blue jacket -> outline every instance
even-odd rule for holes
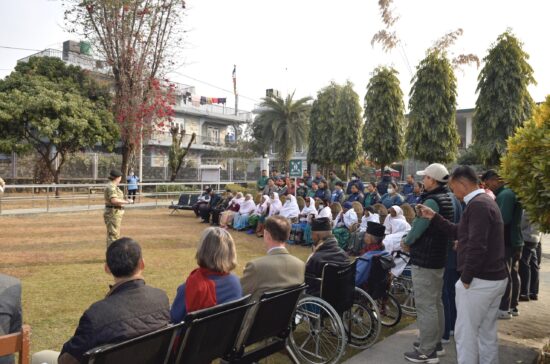
[[[364,193],[364,186],[363,182],[359,179],[355,180],[351,180],[347,185],[346,190],[346,194],[350,195],[352,193],[351,191],[351,187],[354,185],[356,185],[361,193]]]
[[[382,197],[380,201],[386,208],[389,208],[394,205],[401,206],[403,203],[403,198],[400,194],[396,194],[396,195],[392,197],[389,193],[385,193]]]
[[[331,203],[336,202],[343,203],[344,192],[345,191],[336,189],[332,191],[332,193],[330,201]]]
[[[407,194],[406,197],[405,202],[411,205],[411,206],[421,203],[421,195],[416,195],[413,193],[409,193],[411,194]]]
[[[374,251],[369,251],[360,257],[364,259],[357,259],[356,271],[355,286],[361,286],[367,282],[370,272],[371,267],[372,257],[376,255],[388,255],[389,253],[385,251],[379,250]]]
[[[217,304],[224,303],[238,299],[242,297],[242,290],[239,278],[234,273],[222,276],[214,275],[208,277],[215,283],[216,293],[216,300]],[[178,287],[176,296],[171,307],[170,311],[171,323],[177,323],[181,322],[187,313],[186,311],[185,296],[185,283],[184,283]]]
[[[319,188],[315,193],[314,198],[319,198],[323,200],[330,200],[331,196],[330,190],[326,189],[321,189]]]
[[[363,194],[358,192],[359,193],[356,193],[349,195],[346,201],[347,202],[354,202],[356,201],[362,204],[363,204],[364,200],[364,198]]]
[[[402,190],[402,194],[405,196],[409,196],[408,195],[413,193],[414,189],[414,184],[411,184],[413,185],[407,183],[403,186]]]
[[[128,187],[127,185],[128,190],[137,190],[138,188],[139,177],[135,176],[128,176],[127,179]]]

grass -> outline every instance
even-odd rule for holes
[[[20,217],[0,217],[0,271],[21,278],[23,287],[23,310],[24,322],[32,326],[31,352],[47,349],[59,350],[64,342],[72,336],[82,313],[94,302],[104,297],[112,280],[104,271],[105,230],[101,210],[81,213],[40,215]],[[144,275],[148,284],[165,290],[172,302],[178,287],[196,265],[194,257],[196,244],[205,225],[199,224],[191,212],[168,217],[168,208],[128,210],[123,218],[122,235],[132,237],[142,245],[146,267]],[[246,262],[266,253],[262,239],[239,232],[231,232],[237,244],[239,265],[235,273],[240,276]],[[291,246],[290,252],[305,261],[310,253],[308,248]],[[283,355],[277,354],[265,362],[274,364],[291,362]],[[404,319],[400,325],[390,331],[383,329],[382,336],[386,336],[412,321]],[[346,358],[358,352],[348,348]]]

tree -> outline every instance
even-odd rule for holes
[[[306,97],[294,100],[294,93],[287,95],[285,99],[277,96],[264,97],[259,109],[255,110],[258,125],[261,125],[261,139],[265,141],[269,141],[268,144],[276,147],[281,159],[285,164],[288,167],[291,156],[298,145],[304,145],[307,143],[309,114],[311,107],[308,103],[312,98]]]
[[[378,164],[382,170],[384,167],[401,158],[403,154],[403,133],[405,120],[404,111],[403,93],[397,76],[398,72],[394,68],[379,67],[375,69],[367,87],[367,91],[364,101],[364,111],[365,123],[363,129],[363,148],[370,159]]]
[[[169,150],[169,165],[171,172],[170,182],[174,182],[185,158],[189,151],[196,138],[196,133],[192,133],[189,141],[186,147],[183,146],[183,140],[186,134],[186,130],[178,128],[176,125],[170,128],[172,143]]]
[[[336,119],[336,113],[337,105],[341,90],[341,86],[333,82],[330,85],[320,90],[317,95],[317,99],[313,103],[310,115],[310,125],[308,155],[308,162],[317,164],[323,167],[328,167],[331,163],[333,159],[331,147],[337,122]]]
[[[115,118],[120,128],[122,143],[122,173],[127,174],[129,162],[139,145],[140,136],[149,132],[154,128],[154,123],[170,114],[170,104],[155,96],[163,94],[155,90],[160,75],[163,71],[163,67],[173,64],[172,60],[176,56],[172,52],[180,46],[184,32],[182,28],[185,5],[184,0],[66,0],[65,20],[72,32],[80,32],[91,40],[111,68],[114,80],[114,110]],[[153,104],[154,100],[163,102],[157,105]]]
[[[507,151],[502,160],[502,174],[509,187],[517,194],[531,221],[538,223],[544,232],[550,232],[550,175],[550,169],[549,165],[550,155],[550,96],[547,96],[545,102],[535,109],[533,116],[520,127],[516,129],[515,134],[507,140]]]
[[[431,163],[435,162],[446,163],[453,161],[457,154],[459,139],[455,118],[456,108],[457,85],[453,69],[444,51],[431,48],[417,67],[417,71],[412,81],[413,85],[410,94],[409,108],[410,110],[406,136],[407,150],[413,158]]]
[[[335,112],[336,126],[332,131],[331,146],[329,150],[332,155],[331,160],[336,164],[346,166],[346,178],[349,178],[349,166],[359,158],[361,153],[361,130],[362,126],[361,107],[357,93],[353,89],[353,84],[349,81],[341,88]]]
[[[505,151],[507,138],[513,134],[515,129],[531,116],[533,105],[533,101],[527,89],[529,85],[536,82],[533,76],[533,70],[527,61],[529,57],[527,53],[523,51],[521,43],[509,30],[498,37],[496,44],[493,44],[484,60],[485,64],[478,77],[477,91],[479,94],[476,103],[473,121],[474,142],[479,149],[483,163],[487,166],[495,166],[499,164],[500,157]]]
[[[113,146],[118,134],[116,125],[109,107],[110,101],[108,89],[101,86],[79,67],[67,66],[60,59],[45,57],[33,57],[26,63],[19,63],[11,74],[0,82],[0,147],[3,152],[35,150],[41,158],[55,183],[60,183],[60,173],[69,154],[94,146],[99,143],[109,147]]]

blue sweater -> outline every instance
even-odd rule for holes
[[[228,274],[230,275],[220,276],[215,275],[207,277],[215,282],[217,304],[220,304],[238,299],[242,297],[242,290],[239,278],[234,274]],[[186,311],[185,298],[185,283],[184,283],[178,287],[176,296],[170,309],[171,323],[178,323],[182,321],[187,313]]]
[[[128,176],[127,179],[128,186],[128,190],[137,190],[138,188],[139,177],[135,176]]]

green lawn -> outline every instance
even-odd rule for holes
[[[82,313],[92,303],[102,298],[107,293],[111,278],[104,271],[105,230],[101,211],[81,213],[0,218],[0,271],[16,276],[23,281],[23,308],[24,322],[32,326],[31,351],[35,352],[46,349],[59,350],[64,342],[72,335]],[[148,284],[165,290],[171,301],[174,297],[177,288],[196,265],[194,258],[196,244],[205,225],[199,223],[191,212],[169,217],[167,209],[155,209],[127,210],[123,220],[122,235],[134,238],[142,245],[146,267],[144,275]],[[253,235],[231,231],[237,245],[239,265],[235,273],[241,275],[246,262],[265,253],[264,242]],[[310,252],[308,248],[292,246],[290,252],[305,261]],[[287,363],[291,361],[283,355],[277,355],[264,362],[269,363]],[[348,348],[346,358],[357,352]],[[405,319],[398,329],[412,321]],[[383,329],[382,337],[391,332]]]

